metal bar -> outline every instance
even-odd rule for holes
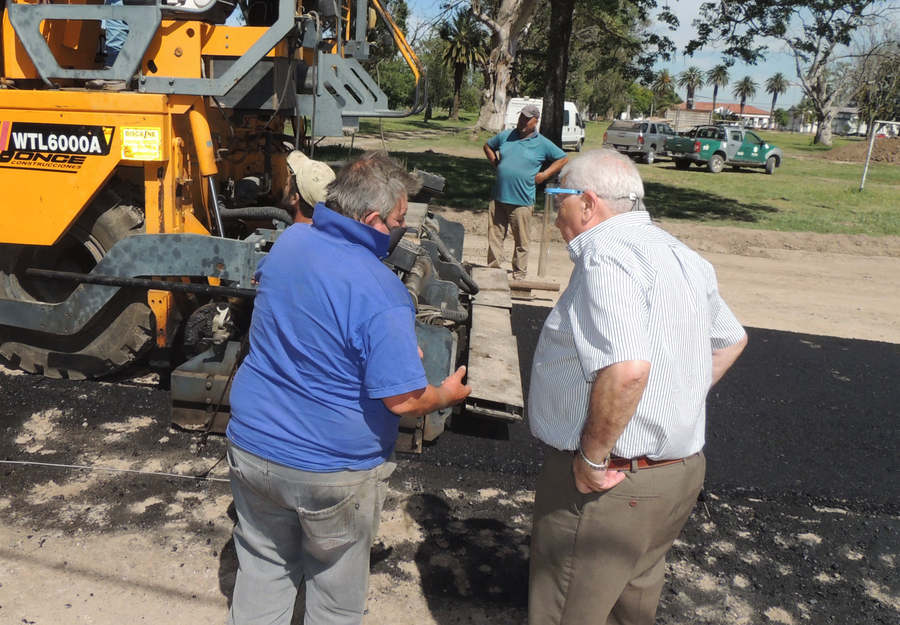
[[[89,274],[28,268],[25,272],[27,276],[75,282],[110,286],[143,288],[208,295],[218,295],[228,297],[251,298],[255,297],[256,289],[248,289],[207,285],[194,283],[172,282],[168,281]]]
[[[884,124],[878,120],[872,120],[871,136],[868,147],[867,154],[859,188],[859,192],[863,191],[868,170],[872,151],[877,132],[879,128],[876,124]]]
[[[541,236],[537,277],[545,277],[548,262],[549,242],[549,217],[552,206],[551,194],[545,192],[545,200]]]

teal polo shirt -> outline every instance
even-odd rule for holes
[[[536,132],[529,137],[522,137],[515,128],[501,132],[488,140],[487,145],[500,155],[495,183],[492,192],[492,200],[520,206],[532,206],[535,201],[535,187],[534,178],[544,163],[551,163],[566,156],[565,152],[548,139]]]

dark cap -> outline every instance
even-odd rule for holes
[[[520,112],[520,115],[523,115],[529,118],[540,118],[540,111],[537,106],[530,104],[523,107]]]

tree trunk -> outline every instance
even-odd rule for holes
[[[832,108],[828,107],[822,111],[816,110],[817,128],[816,133],[813,144],[820,144],[826,146],[832,146],[832,123],[834,112]]]
[[[465,64],[456,63],[454,66],[454,86],[452,106],[450,117],[450,119],[457,121],[459,120],[460,95],[465,68]]]
[[[552,0],[547,52],[545,70],[545,88],[540,132],[560,148],[564,113],[564,105],[569,56],[569,47],[573,23],[574,0]]]
[[[491,51],[485,73],[486,78],[482,95],[482,102],[477,127],[499,133],[503,126],[508,101],[507,90],[510,82],[512,65],[518,50],[519,39],[530,22],[538,0],[502,0],[496,15],[493,19],[483,11],[480,2],[471,1],[473,12],[477,18],[487,26],[491,32]]]
[[[715,85],[714,86],[714,92],[712,102],[712,119],[714,120],[716,106],[718,87],[720,86],[717,84]]]
[[[770,108],[769,122],[770,126],[773,125],[773,119],[775,107],[778,95],[777,93],[773,93],[773,97],[772,104]]]

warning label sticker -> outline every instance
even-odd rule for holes
[[[122,144],[121,159],[126,160],[149,161],[162,160],[161,129],[145,127],[122,127]]]

